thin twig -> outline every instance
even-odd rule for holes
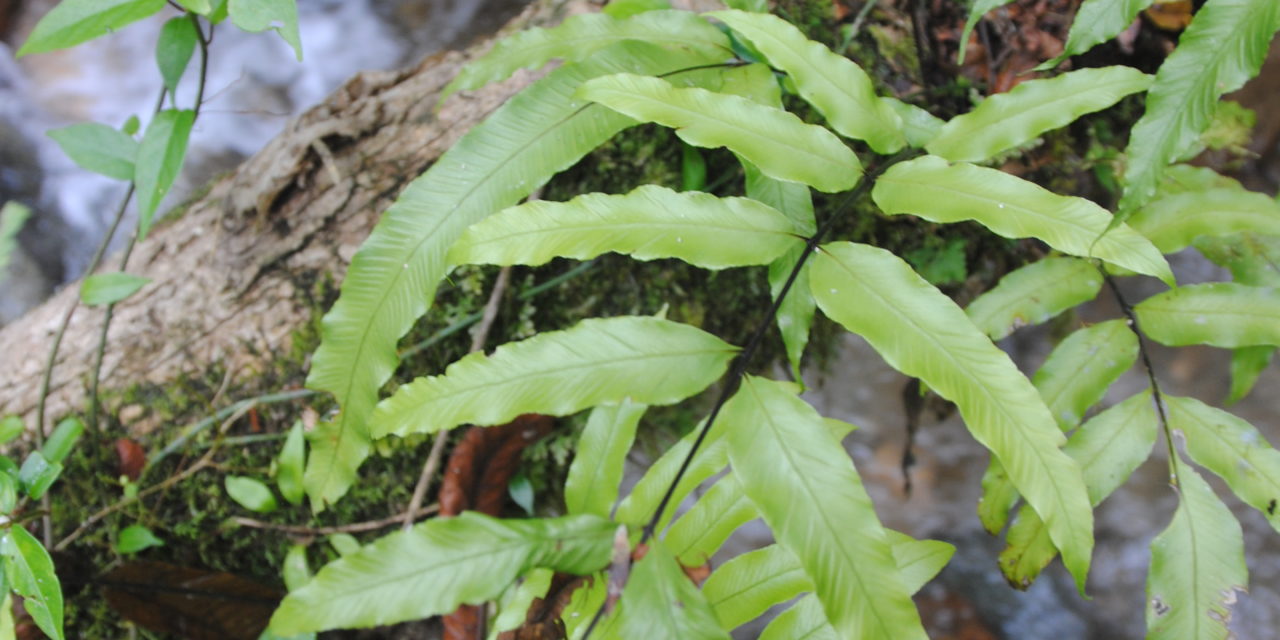
[[[421,472],[410,501],[409,506],[403,516],[403,529],[407,530],[412,527],[415,514],[424,500],[429,489],[431,481],[440,465],[450,429],[445,429],[438,432],[430,452]],[[476,352],[482,350],[485,342],[495,320],[502,299],[509,284],[511,267],[502,267],[496,279],[471,344],[469,352]]]
[[[398,524],[404,518],[408,516],[411,522],[415,519],[439,512],[439,504],[432,504],[403,514],[397,514],[378,520],[336,526],[316,527],[310,527],[303,525],[287,525],[261,521],[245,517],[235,517],[230,520],[240,526],[276,531],[303,536],[318,536],[345,533],[356,533],[380,529]]]
[[[1158,419],[1166,441],[1170,467],[1171,481],[1174,486],[1179,486],[1177,466],[1178,460],[1171,429],[1169,424],[1161,390],[1150,357],[1146,340],[1132,307],[1123,296],[1113,278],[1102,266],[1098,264],[1098,270],[1107,284],[1126,319],[1129,327],[1137,337],[1140,359],[1147,374],[1152,391]]]

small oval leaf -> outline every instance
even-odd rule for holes
[[[184,161],[189,138],[195,119],[195,111],[168,109],[157,113],[148,125],[138,149],[134,177],[137,195],[138,221],[138,241],[144,240],[150,228],[157,209],[180,172]]]
[[[117,303],[129,297],[151,281],[151,279],[122,272],[114,272],[91,275],[85,278],[81,285],[80,292],[81,301],[85,304],[91,306],[97,306]]]
[[[85,425],[79,418],[73,416],[62,419],[46,440],[41,450],[47,460],[54,463],[61,463],[71,451],[85,430]]]
[[[294,423],[287,437],[284,445],[277,459],[278,465],[275,478],[277,486],[282,496],[291,504],[300,504],[305,494],[303,483],[303,475],[305,467],[305,441],[302,424],[300,420]]]
[[[171,19],[164,24],[157,40],[155,57],[165,87],[171,95],[176,93],[178,84],[182,77],[194,52],[197,40],[199,36],[191,19],[184,16]],[[207,13],[207,7],[203,13]]]
[[[133,524],[120,531],[115,547],[117,552],[123,554],[134,553],[152,547],[163,546],[164,542],[160,539],[149,529],[143,525]]]
[[[243,507],[255,512],[268,513],[276,510],[278,505],[270,489],[265,483],[253,478],[241,476],[227,476],[224,481],[225,488],[229,496]]]
[[[124,132],[99,123],[80,123],[46,132],[79,167],[119,180],[130,181],[134,179],[135,171],[135,162],[139,146],[138,142]]]

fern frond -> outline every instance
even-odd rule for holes
[[[589,260],[609,251],[625,254],[641,261],[673,257],[707,269],[767,264],[803,242],[800,230],[788,217],[769,206],[748,198],[721,198],[697,191],[678,192],[656,185],[644,185],[623,196],[595,193],[578,196],[567,202],[532,201],[500,212],[470,227],[451,250],[449,259],[453,264],[541,265],[556,257]]]
[[[728,60],[734,57],[728,37],[705,20],[689,11],[646,11],[628,18],[618,18],[603,13],[581,14],[567,18],[557,27],[528,29],[498,40],[487,54],[465,66],[441,93],[441,102],[457,91],[472,90],[507,78],[520,69],[536,69],[557,57],[571,63],[586,60],[608,46],[629,40],[641,41],[671,49],[696,51],[700,55]]]
[[[1036,70],[1046,70],[1055,67],[1067,58],[1087,51],[1096,45],[1115,37],[1131,25],[1140,12],[1153,4],[1157,0],[1086,0],[1079,8],[1072,22],[1067,41],[1061,54],[1055,58],[1040,65]]]
[[[586,319],[569,330],[542,333],[526,340],[498,347],[490,356],[476,351],[449,366],[443,375],[418,378],[378,405],[370,424],[374,437],[436,431],[460,424],[501,425],[524,413],[565,415],[603,403],[614,403],[629,399],[642,404],[659,405],[674,403],[702,390],[720,377],[738,349],[695,327],[652,317],[619,317],[602,319]]]
[[[1108,108],[1126,96],[1148,89],[1153,78],[1130,67],[1113,66],[1078,70],[1049,79],[1031,80],[1020,84],[1008,92],[988,97],[972,111],[949,120],[925,147],[930,153],[952,161],[979,162],[1030,141],[1044,133],[1067,125],[1083,115]]]
[[[920,277],[901,259],[880,248],[841,242],[823,246],[811,272],[811,286],[820,307],[829,317],[866,339],[890,365],[908,375],[919,378],[937,393],[956,403],[972,435],[997,456],[1018,490],[1048,523],[1055,543],[1063,552],[1065,563],[1082,589],[1088,571],[1092,541],[1092,511],[1078,465],[1058,448],[1065,439],[1035,389],[1003,352],[978,330],[952,301]]]
[[[1239,88],[1258,73],[1273,36],[1280,28],[1280,4],[1272,0],[1208,0],[1179,39],[1179,44],[1157,71],[1155,83],[1147,94],[1146,111],[1130,132],[1127,151],[1128,167],[1124,180],[1125,191],[1120,204],[1121,215],[1126,215],[1147,203],[1155,194],[1166,165],[1198,150],[1200,136],[1209,125],[1216,111],[1219,96]]]
[[[814,591],[829,621],[841,637],[898,639],[926,637],[917,612],[900,577],[887,536],[851,462],[814,409],[795,395],[790,385],[747,376],[736,395],[724,406],[723,414],[732,465],[737,470],[770,469],[771,474],[741,473],[737,476],[743,490],[759,510],[779,544],[791,551],[814,583]]]
[[[578,441],[574,458],[567,475],[564,488],[565,507],[569,515],[585,513],[608,518],[617,498],[626,456],[631,448],[639,421],[648,406],[625,399],[621,403],[600,406],[593,410]]]
[[[1153,640],[1192,638],[1199,640],[1224,640],[1231,636],[1228,626],[1239,593],[1247,589],[1247,576],[1241,527],[1235,517],[1191,466],[1180,462],[1177,473],[1179,505],[1171,524],[1151,542],[1151,564],[1146,587],[1146,608],[1147,638]]]
[[[967,50],[967,45],[973,30],[983,15],[997,8],[1013,2],[1013,0],[974,0],[971,4],[969,13],[963,29],[960,41],[957,64],[964,64]]]
[[[1251,232],[1280,237],[1280,203],[1265,195],[1240,188],[1215,188],[1171,195],[1159,198],[1136,212],[1127,222],[1133,229],[1149,239],[1162,253],[1171,254],[1190,246],[1199,236],[1220,236],[1242,232]]]
[[[1196,463],[1222,478],[1241,501],[1258,510],[1276,530],[1280,532],[1280,513],[1276,506],[1277,498],[1280,494],[1280,452],[1271,447],[1259,430],[1248,422],[1221,409],[1213,407],[1193,398],[1164,396],[1171,427],[1182,432],[1187,455]]]
[[[310,631],[373,626],[449,613],[462,603],[477,604],[497,596],[519,576],[535,566],[581,575],[598,570],[609,564],[616,525],[604,519],[585,515],[543,520],[498,520],[471,511],[458,516],[428,520],[407,531],[394,533],[328,564],[307,584],[287,595],[271,619],[271,631],[282,638]]]
[[[1080,464],[1091,504],[1096,507],[1129,478],[1133,471],[1149,457],[1158,433],[1158,425],[1149,390],[1145,390],[1106,410],[1089,420],[1069,439],[1064,451]],[[1009,583],[1025,590],[1058,553],[1046,528],[1035,511],[1024,505],[1007,534],[1008,547],[999,556],[1000,567]]]
[[[1114,218],[1106,210],[1083,198],[1060,196],[1030,182],[1000,171],[963,163],[951,164],[937,156],[927,156],[895,165],[878,179],[873,190],[873,200],[888,214],[910,213],[932,221],[946,223],[974,220],[1001,236],[1011,238],[1035,237],[1064,253],[1084,257],[1096,257],[1143,274],[1152,275],[1172,285],[1173,276],[1166,261],[1153,244],[1123,224],[1103,235]]]
[[[770,177],[812,185],[822,191],[835,192],[851,189],[861,177],[861,165],[852,151],[833,134],[821,127],[806,124],[793,114],[734,95],[720,94],[697,88],[679,88],[660,78],[621,73],[585,82],[578,93],[581,98],[599,103],[639,120],[658,123],[676,129],[677,136],[691,145],[707,148],[726,147],[754,164]]]
[[[426,311],[446,267],[446,253],[467,226],[527,196],[557,172],[569,166],[617,132],[636,123],[627,117],[575,100],[572,92],[589,78],[638,68],[652,73],[666,73],[715,62],[709,57],[667,51],[652,45],[629,42],[605,50],[585,62],[560,68],[518,95],[463,137],[423,175],[412,182],[384,215],[351,263],[338,301],[324,318],[321,344],[314,356],[307,386],[334,394],[342,412],[309,434],[313,449],[304,480],[315,511],[344,495],[371,446],[367,423],[377,400],[378,390],[397,366],[396,342]],[[699,77],[711,81],[719,72],[701,71]]]
[[[1170,346],[1201,344],[1229,348],[1263,345],[1280,346],[1280,293],[1270,287],[1257,287],[1235,283],[1206,283],[1179,287],[1151,297],[1136,305],[1134,310],[1144,333],[1157,341]]]
[[[895,153],[905,145],[902,122],[891,105],[880,101],[866,72],[854,62],[809,39],[796,27],[782,19],[768,14],[726,10],[705,14],[726,23],[740,36],[751,43],[773,66],[790,75],[800,95],[820,112],[837,132],[847,137],[866,141],[877,152],[883,154]]]
[[[729,635],[720,627],[704,595],[684,573],[675,559],[662,543],[654,541],[645,555],[633,566],[622,594],[617,623],[618,637],[626,639],[661,638],[696,640],[729,640]]]
[[[974,324],[993,340],[1001,340],[1020,327],[1043,323],[1072,307],[1094,298],[1101,287],[1102,280],[1096,268],[1086,260],[1062,257],[1044,259],[1019,268],[1003,276],[996,287],[980,295],[964,310]]]

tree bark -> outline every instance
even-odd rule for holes
[[[233,374],[264,370],[272,355],[288,350],[291,332],[313,319],[306,289],[319,278],[341,279],[355,251],[396,196],[471,127],[539,76],[525,71],[505,82],[451,97],[437,110],[440,92],[465,64],[490,48],[492,38],[463,52],[440,52],[401,72],[361,72],[324,101],[288,123],[286,130],[232,174],[218,180],[180,216],[154,230],[135,250],[128,271],[153,281],[115,308],[102,371],[103,389],[122,389],[136,383],[163,384],[218,364]],[[79,295],[76,281],[19,320],[0,329],[6,364],[0,368],[0,414],[19,414],[33,425],[47,354],[60,320]],[[59,416],[80,410],[85,404],[88,378],[98,341],[104,310],[80,307],[75,313],[56,360],[46,408],[46,428]],[[587,0],[545,0],[535,3],[493,37],[532,26],[549,26],[572,14],[593,9]]]

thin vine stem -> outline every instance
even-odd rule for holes
[[[99,387],[102,367],[110,329],[114,313],[115,303],[111,303],[106,306],[90,376],[90,384],[88,421],[92,431],[98,431],[100,404]],[[200,53],[200,64],[193,113],[193,121],[198,120],[206,84],[208,68],[208,47],[213,31],[213,25],[210,25],[208,38],[201,28],[199,19],[196,14],[188,12],[187,15],[196,30]],[[119,266],[121,273],[125,270],[138,238],[136,230],[131,235],[121,255]],[[167,90],[162,89],[153,114],[153,118],[161,111]],[[131,182],[131,193],[135,184]]]
[[[1149,380],[1159,423],[1166,443],[1169,460],[1171,480],[1174,486],[1180,486],[1178,471],[1178,458],[1161,391],[1149,353],[1147,342],[1133,308],[1124,297],[1114,279],[1102,266],[1098,264],[1098,269],[1125,317],[1128,325],[1137,338],[1140,358]]]

